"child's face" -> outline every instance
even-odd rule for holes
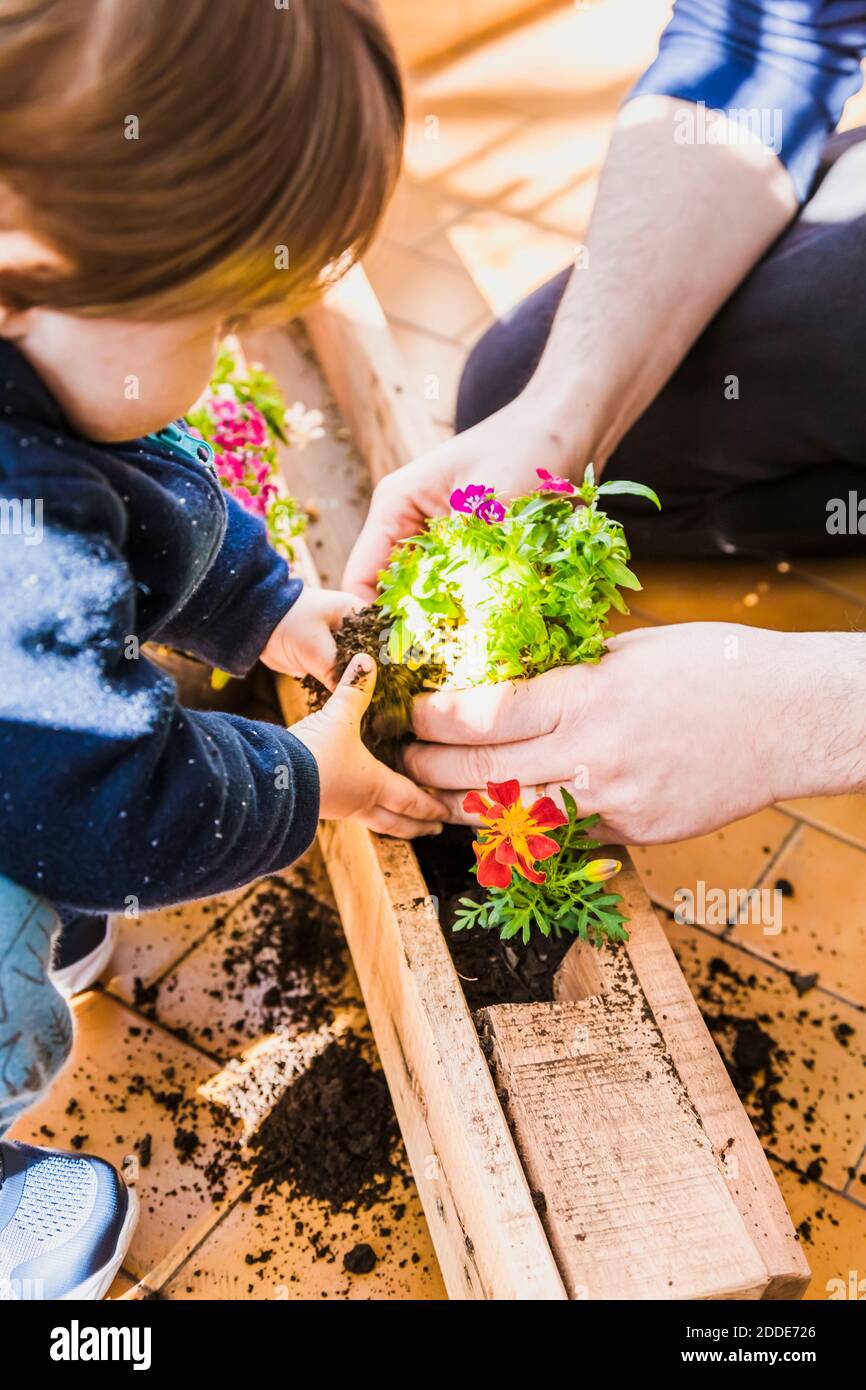
[[[152,433],[188,410],[208,384],[222,327],[213,312],[165,322],[141,322],[83,317],[42,307],[0,315],[0,334],[15,342],[50,389],[70,423],[83,437],[100,442],[116,442]]]

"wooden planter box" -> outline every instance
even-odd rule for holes
[[[791,1299],[801,1296],[810,1274],[775,1179],[632,864],[627,861],[619,884],[631,920],[629,946],[599,953],[576,942],[555,977],[556,1003],[489,1007],[473,1020],[414,853],[406,843],[372,835],[355,822],[322,824],[320,841],[442,1271],[451,1298],[516,1299]],[[363,273],[355,270],[306,320],[311,341],[341,411],[375,479],[431,446],[436,438],[426,415],[413,410],[394,343]],[[279,690],[288,723],[304,713],[303,696],[287,678]]]

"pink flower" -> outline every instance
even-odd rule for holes
[[[465,489],[456,488],[450,496],[449,501],[453,510],[470,515],[474,515],[487,524],[504,520],[505,508],[493,495],[495,489],[478,484],[468,484]]]
[[[486,497],[476,509],[475,515],[487,525],[500,522],[505,518],[505,507],[501,502],[493,497]]]
[[[248,488],[242,485],[231,488],[231,494],[239,504],[247,510],[252,511],[256,511],[256,503],[257,499],[253,497]]]
[[[247,441],[252,448],[260,448],[268,443],[268,431],[266,421],[260,411],[254,406],[247,404],[244,408],[246,424]]]
[[[493,494],[494,488],[470,483],[465,489],[457,488],[451,494],[449,500],[452,509],[466,514],[473,514],[486,496]]]
[[[546,469],[538,468],[536,472],[538,477],[542,480],[536,490],[570,494],[575,493],[575,487],[568,479],[552,474]]]
[[[242,455],[234,452],[224,452],[215,454],[216,466],[219,474],[231,481],[241,482],[246,476],[246,463]]]

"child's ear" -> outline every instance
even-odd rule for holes
[[[33,233],[13,227],[3,226],[0,220],[0,286],[4,276],[26,274],[28,278],[52,280],[63,274],[68,274],[72,268],[68,262],[61,254]],[[26,312],[4,298],[0,288],[0,330],[7,338],[26,331]]]

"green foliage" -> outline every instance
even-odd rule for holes
[[[286,405],[274,378],[263,369],[259,363],[245,363],[242,369],[228,342],[223,342],[220,346],[210,385],[211,392],[223,385],[230,385],[235,397],[241,404],[250,404],[264,416],[271,434],[283,444],[289,443],[284,424]]]
[[[630,491],[658,500],[644,485],[613,482],[596,487],[590,467],[584,483],[572,496],[553,491],[536,492],[505,504],[505,518],[497,522],[458,512],[430,521],[425,532],[400,545],[380,577],[379,607],[390,622],[389,659],[414,666],[434,664],[442,673],[438,685],[468,686],[536,675],[561,665],[599,661],[611,634],[606,621],[610,607],[628,613],[621,590],[640,590],[639,581],[628,567],[629,552],[622,528],[597,506],[603,493]]]
[[[275,380],[257,364],[246,364],[225,341],[220,347],[214,371],[207,390],[186,417],[189,425],[215,449],[215,470],[224,488],[245,508],[264,519],[271,545],[289,562],[295,560],[293,540],[305,530],[307,519],[296,500],[285,492],[280,483],[277,442],[287,445],[294,443],[286,429],[286,406]]]
[[[453,924],[453,931],[471,929],[498,930],[501,939],[508,940],[519,936],[525,946],[535,927],[546,937],[568,934],[599,947],[606,942],[627,941],[626,919],[620,909],[621,896],[608,891],[608,883],[587,881],[586,868],[601,842],[587,834],[599,816],[580,818],[575,801],[565,788],[560,788],[569,824],[544,832],[561,845],[560,853],[544,861],[545,881],[538,885],[515,873],[507,888],[488,888],[486,897],[479,903],[469,898],[460,898],[461,908]]]

